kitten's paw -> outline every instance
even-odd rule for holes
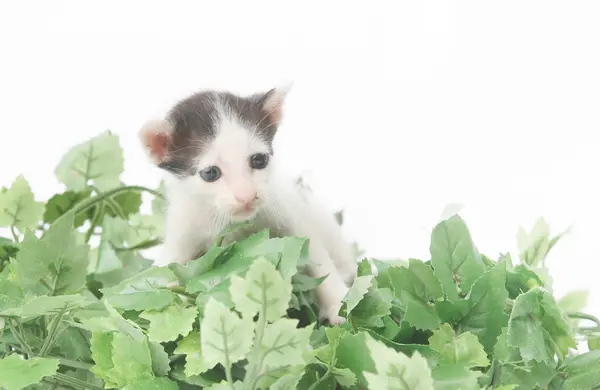
[[[332,326],[339,325],[345,322],[345,318],[338,315],[338,313],[341,307],[341,303],[340,305],[335,305],[326,309],[321,309],[319,317],[321,322],[327,320]]]

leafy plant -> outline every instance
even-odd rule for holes
[[[309,242],[303,237],[272,237],[266,229],[230,244],[225,238],[239,226],[230,226],[204,255],[186,264],[157,267],[144,254],[144,249],[160,244],[162,233],[162,186],[156,190],[122,184],[123,154],[116,136],[108,131],[73,148],[58,165],[55,175],[67,188],[44,203],[36,199],[23,175],[0,193],[0,224],[13,237],[0,239],[0,387],[7,389],[284,389],[415,389],[419,390],[474,389],[600,389],[599,320],[584,312],[586,292],[575,291],[557,302],[553,296],[544,260],[557,239],[549,237],[549,229],[541,221],[532,234],[520,232],[520,264],[514,264],[508,253],[493,259],[478,252],[463,218],[450,212],[431,232],[430,259],[387,262],[365,258],[357,251],[358,274],[339,312],[347,320],[341,327],[318,323],[315,289],[324,279],[311,278],[304,272]],[[141,213],[143,191],[153,195],[151,213]],[[577,352],[577,339],[587,340],[590,352]],[[591,320],[595,324],[586,327],[579,323]],[[335,215],[342,224],[342,212]]]

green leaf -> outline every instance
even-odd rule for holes
[[[140,207],[142,204],[142,194],[138,191],[126,191],[128,192],[123,192],[115,196],[113,199],[119,207],[120,211],[122,211],[124,216],[127,217],[138,214]],[[105,210],[106,214],[112,217],[119,217],[109,206]]]
[[[193,331],[179,341],[177,347],[174,352],[176,354],[185,354],[186,356],[185,375],[189,377],[200,374],[206,371],[210,368],[206,364],[203,358],[201,344],[201,338],[200,333],[196,331]]]
[[[211,298],[206,305],[203,318],[201,322],[201,348],[204,359],[208,367],[214,367],[215,364],[220,363],[224,365],[230,365],[245,358],[252,346],[254,329],[255,325],[251,317],[240,318],[221,303]]]
[[[160,238],[164,235],[163,218],[159,215],[135,214],[129,217],[129,223],[128,234],[126,240],[129,246],[134,246],[146,241],[153,239]]]
[[[78,192],[67,190],[68,191],[52,196],[45,205],[45,211],[43,217],[43,222],[51,224],[61,216],[70,210],[76,205],[82,201],[87,199],[91,196],[92,190],[84,190]],[[85,221],[89,216],[87,213],[79,213],[75,218],[75,222],[74,227],[81,227]]]
[[[148,332],[149,341],[164,342],[174,340],[180,335],[184,337],[191,331],[197,315],[197,311],[196,307],[182,308],[176,305],[171,305],[160,311],[152,310],[147,310],[140,314],[140,317],[149,320],[150,324]]]
[[[292,287],[291,283],[285,281],[272,263],[268,261],[263,257],[258,257],[252,264],[244,279],[234,274],[231,279],[230,294],[237,310],[245,316],[250,318],[257,314],[264,307],[266,311],[266,319],[271,322],[276,320],[285,314],[290,300]]]
[[[417,351],[410,357],[402,353],[397,352],[369,336],[367,336],[366,343],[372,357],[376,357],[374,360],[376,373],[368,372],[363,372],[370,388],[375,389],[423,390],[433,390],[434,383],[431,375],[431,371],[426,360]]]
[[[576,290],[568,293],[559,300],[557,302],[558,307],[565,312],[577,312],[582,311],[585,307],[588,300],[589,292],[585,290]]]
[[[495,266],[487,271],[476,281],[468,298],[466,312],[458,322],[458,328],[460,333],[469,331],[477,336],[480,342],[488,353],[492,351],[497,339],[501,332],[508,322],[508,315],[504,312],[505,304],[508,294],[505,288],[506,272],[506,265],[503,260]]]
[[[350,387],[355,385],[357,381],[356,375],[350,370],[346,368],[341,369],[333,366],[332,372],[337,382],[343,387]]]
[[[123,387],[136,382],[153,377],[152,359],[147,340],[139,341],[124,333],[114,333],[112,340],[112,368],[106,372],[104,379],[108,379],[119,387]]]
[[[429,343],[432,348],[440,354],[445,364],[456,365],[467,368],[482,367],[487,367],[490,363],[482,346],[479,342],[476,336],[468,332],[457,335],[449,324],[443,324],[429,339]]]
[[[506,282],[506,288],[511,299],[515,299],[519,295],[528,291],[536,287],[543,287],[545,284],[540,276],[526,264],[520,264],[515,267],[507,271]]]
[[[309,350],[309,340],[313,327],[313,325],[301,329],[297,329],[298,319],[281,318],[271,324],[267,325],[263,337],[261,346],[262,352],[262,360],[263,364],[266,369],[271,369],[287,365],[291,366],[304,364],[303,354]]]
[[[382,328],[386,325],[381,318],[390,314],[390,310],[392,306],[393,295],[391,290],[388,288],[371,288],[371,290],[367,293],[350,314],[352,323],[356,326],[374,326]]]
[[[107,382],[105,386],[109,388],[118,386],[116,384],[111,382],[109,375],[114,366],[112,359],[112,351],[113,347],[112,342],[114,337],[114,333],[104,332],[93,332],[91,339],[91,346],[92,358],[96,364],[89,370],[93,373]]]
[[[150,309],[159,310],[173,303],[177,295],[166,288],[168,284],[176,280],[176,276],[169,268],[152,266],[112,287],[101,290],[111,304],[116,307],[127,310],[146,310]]]
[[[123,390],[178,390],[179,388],[177,385],[177,383],[172,381],[167,378],[158,378],[154,378],[144,379],[128,385],[123,388]]]
[[[576,344],[573,338],[566,318],[557,306],[552,296],[541,288],[535,288],[520,296],[515,300],[509,322],[508,335],[508,341],[511,346],[518,348],[524,361],[534,360],[538,362],[549,362],[554,360],[554,351],[565,357],[569,348],[576,348]]]
[[[88,262],[88,246],[77,244],[75,233],[73,229],[73,215],[69,215],[52,224],[41,239],[37,239],[31,232],[27,231],[16,258],[15,269],[22,287],[32,292],[49,295],[75,293],[80,291],[85,286]]]
[[[285,390],[297,388],[300,381],[304,375],[304,371],[300,371],[298,372],[292,372],[282,376],[273,383],[269,388],[271,390]]]
[[[14,181],[11,186],[6,192],[0,193],[0,227],[8,227],[13,226],[22,231],[29,229],[35,229],[43,215],[44,209],[44,203],[35,201],[34,195],[29,184],[23,175],[19,175]]]
[[[174,273],[182,284],[185,284],[191,280],[196,276],[204,274],[213,268],[213,266],[217,260],[221,257],[227,256],[231,250],[231,246],[226,248],[213,246],[203,255],[198,259],[189,261],[185,266],[177,263],[173,263],[168,266]]]
[[[167,375],[170,370],[170,362],[169,355],[165,351],[162,345],[156,342],[150,342],[149,347],[151,355],[153,371],[155,375],[159,376],[163,376]]]
[[[594,389],[600,386],[600,351],[596,350],[578,355],[568,357],[561,366],[559,375],[551,383],[550,389],[578,390],[581,389]]]
[[[16,354],[12,354],[0,360],[0,385],[9,390],[18,390],[30,385],[38,383],[45,377],[54,375],[58,368],[58,360],[49,358],[35,357],[24,360]]]
[[[364,276],[359,276],[354,279],[353,283],[346,296],[342,301],[346,302],[347,308],[347,312],[349,313],[355,308],[365,295],[368,291],[372,284],[373,275],[366,275]]]
[[[119,142],[119,137],[113,134],[109,131],[105,131],[99,135],[75,146],[62,158],[55,170],[55,174],[59,181],[65,184],[68,189],[76,191],[86,190],[89,184],[93,184],[102,191],[105,191],[120,185],[120,175],[124,168],[124,163],[123,152]]]
[[[47,296],[29,296],[25,299],[19,302],[14,302],[13,307],[7,308],[0,311],[0,315],[7,316],[13,316],[32,319],[32,318],[50,314],[57,314],[63,310],[68,311],[91,304],[94,302],[81,295],[75,294],[73,295]],[[2,295],[0,295],[0,305],[2,305]]]
[[[481,373],[476,371],[472,371],[460,365],[441,365],[436,367],[432,371],[432,375],[435,382],[435,390],[454,390],[458,389],[465,390],[480,390],[478,383],[478,379]]]
[[[434,273],[441,283],[443,291],[452,303],[467,294],[475,282],[485,271],[485,267],[479,253],[473,243],[468,229],[461,217],[455,215],[452,217],[439,223],[432,232],[430,248],[431,258],[431,263],[434,269]]]

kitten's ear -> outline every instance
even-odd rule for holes
[[[148,121],[143,125],[139,131],[140,140],[145,148],[152,162],[158,165],[165,161],[167,157],[168,146],[171,140],[173,130],[173,126],[163,119],[154,119],[149,121]]]
[[[271,123],[280,124],[282,117],[282,108],[286,98],[293,86],[293,82],[288,82],[270,90],[261,96],[260,102],[262,111],[263,111],[269,116]]]

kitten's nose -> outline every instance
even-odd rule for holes
[[[239,203],[243,205],[247,208],[251,206],[257,198],[257,194],[256,191],[247,191],[249,192],[239,193],[235,195],[235,200]]]

